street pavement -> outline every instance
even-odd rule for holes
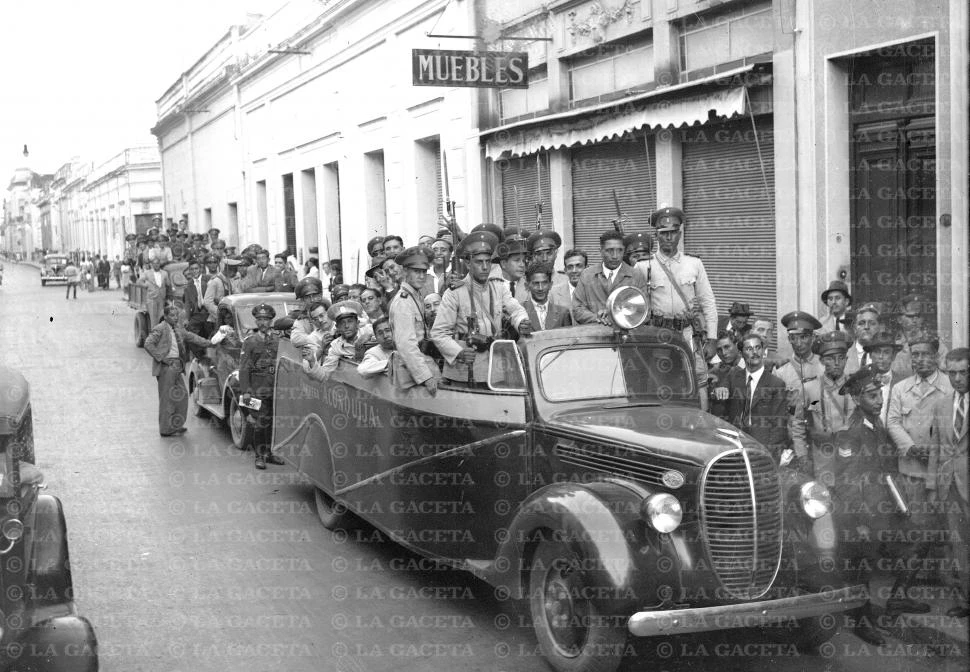
[[[37,460],[52,493],[64,501],[78,610],[93,622],[100,644],[102,671],[310,671],[365,672],[418,670],[465,671],[532,671],[545,669],[526,617],[518,606],[498,599],[491,588],[464,573],[442,569],[388,541],[364,523],[348,532],[332,533],[321,527],[314,509],[313,488],[288,466],[255,471],[250,454],[233,449],[227,431],[209,419],[189,418],[187,434],[178,439],[158,436],[157,394],[148,354],[133,345],[131,312],[117,290],[78,293],[78,300],[65,300],[63,286],[41,288],[36,268],[9,263],[0,293],[0,362],[19,368],[31,382]],[[789,644],[771,642],[757,632],[733,632],[637,642],[623,667],[627,670],[709,670],[852,671],[963,670],[968,666],[961,623],[935,628],[925,620],[878,651],[843,631],[817,655],[801,655]]]

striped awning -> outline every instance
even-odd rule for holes
[[[663,88],[598,105],[529,119],[484,131],[486,157],[493,160],[531,154],[539,151],[605,141],[642,128],[668,128],[707,122],[712,114],[717,117],[726,118],[746,113],[745,85],[736,85],[739,76],[751,71],[755,66],[747,65],[740,68],[687,83]],[[726,82],[731,82],[730,86],[722,86]]]

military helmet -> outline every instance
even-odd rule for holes
[[[317,277],[306,277],[299,282],[295,288],[294,292],[297,299],[302,299],[314,295],[322,294],[323,290],[323,284]]]

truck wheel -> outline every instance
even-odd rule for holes
[[[248,449],[252,443],[252,428],[246,417],[235,396],[227,392],[228,401],[227,405],[228,409],[226,420],[235,447],[244,451]]]
[[[587,591],[592,588],[584,570],[585,558],[568,544],[546,540],[540,542],[535,552],[529,577],[529,601],[534,630],[541,650],[548,663],[559,672],[613,672],[621,663],[627,635],[625,628],[616,626],[609,617],[601,613],[594,602],[588,598]]]
[[[324,527],[329,530],[334,530],[346,528],[352,519],[353,514],[348,510],[346,506],[336,501],[320,488],[315,488],[316,507],[319,519]]]

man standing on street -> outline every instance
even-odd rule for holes
[[[247,411],[255,421],[252,433],[252,442],[255,454],[255,468],[264,470],[267,464],[284,464],[281,459],[272,454],[271,447],[272,435],[273,397],[276,363],[280,339],[279,335],[272,329],[272,323],[275,316],[275,309],[267,304],[260,304],[251,309],[258,330],[243,342],[239,366],[240,405],[249,408],[254,397],[260,401],[260,408]]]
[[[77,267],[72,260],[68,260],[64,273],[66,280],[66,284],[67,290],[66,299],[70,299],[73,290],[73,297],[76,301],[77,295],[77,290],[79,271]]]
[[[157,258],[153,258],[150,263],[152,267],[138,279],[137,284],[147,287],[146,294],[146,306],[149,317],[149,324],[152,328],[161,321],[162,313],[165,306],[169,288],[169,277],[167,272],[161,268],[162,262]]]
[[[158,418],[160,435],[166,437],[179,435],[187,431],[184,426],[187,410],[187,393],[183,373],[189,354],[187,343],[204,348],[210,345],[209,341],[187,331],[179,324],[182,311],[176,306],[170,305],[165,308],[163,321],[154,327],[145,340],[144,348],[153,358],[152,374],[157,378],[159,401],[159,411]]]

